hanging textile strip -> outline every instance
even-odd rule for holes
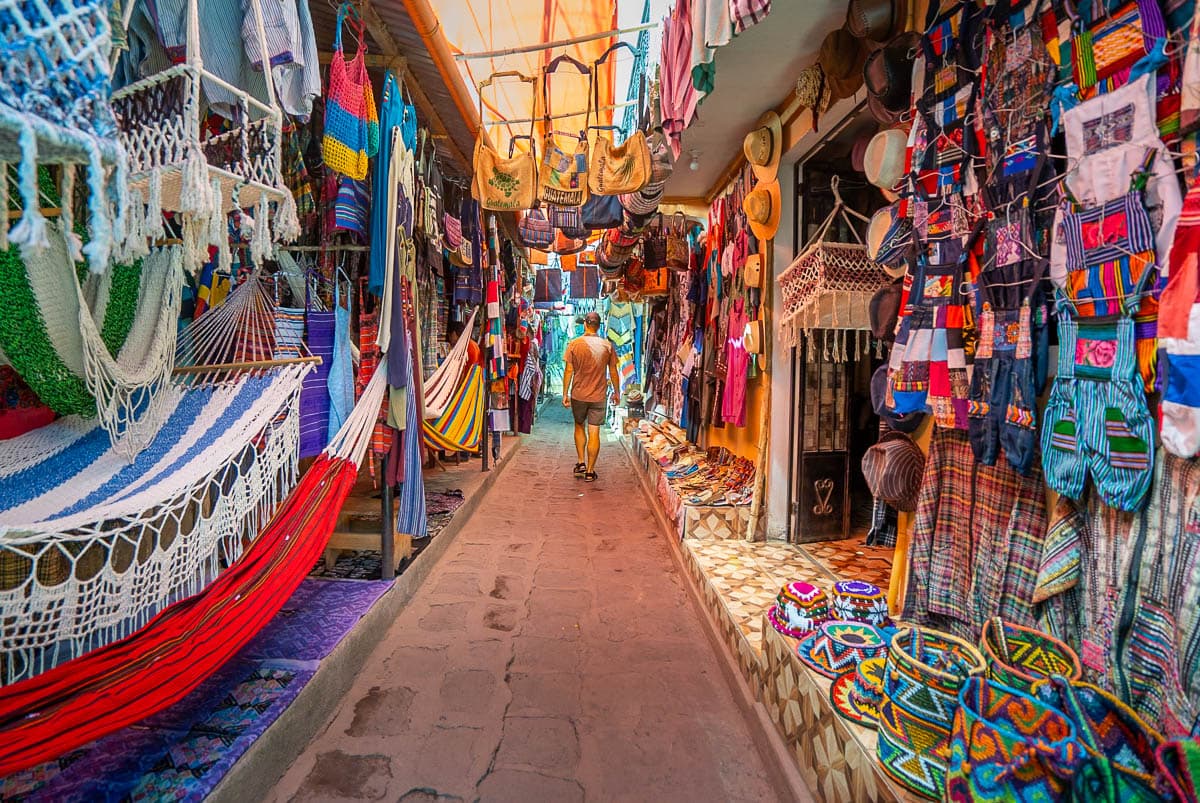
[[[430,421],[423,422],[423,432],[426,445],[431,449],[467,452],[478,451],[484,424],[483,383],[483,372],[481,366],[471,365],[467,369],[453,396],[440,416]]]
[[[276,359],[300,356],[302,346],[306,345],[309,353],[322,359],[321,363],[306,376],[300,398],[300,458],[316,456],[325,446],[329,432],[330,404],[329,378],[333,352],[335,313],[280,307],[276,309]]]
[[[278,612],[323,552],[345,499],[354,484],[375,409],[381,401],[385,388],[382,372],[377,372],[350,421],[267,523],[255,543],[205,591],[170,605],[134,635],[6,689],[0,704],[0,777],[33,766],[155,713],[181,699],[242,648]]]
[[[1166,374],[1161,405],[1162,421],[1161,436],[1164,449],[1175,455],[1189,459],[1200,452],[1200,264],[1195,256],[1200,250],[1200,185],[1196,185],[1188,192],[1176,232],[1176,243],[1172,251],[1169,277],[1159,302],[1158,334],[1165,351]]]

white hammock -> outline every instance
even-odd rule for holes
[[[470,317],[464,327],[464,331],[445,359],[424,383],[424,418],[429,419],[436,419],[444,413],[461,381],[467,367],[468,345],[477,310],[473,310]]]

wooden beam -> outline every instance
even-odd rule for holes
[[[419,109],[431,122],[431,128],[435,139],[444,139],[446,147],[452,157],[459,163],[465,174],[470,175],[473,169],[473,160],[467,157],[458,146],[445,123],[430,100],[421,87],[419,83],[406,68],[404,72],[407,79],[405,83]]]

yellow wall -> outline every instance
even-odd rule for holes
[[[734,454],[757,461],[758,455],[758,447],[759,437],[763,422],[763,404],[769,394],[767,375],[760,370],[759,375],[748,382],[747,390],[746,427],[737,427],[727,424],[722,428],[711,426],[707,429],[707,445],[728,447]]]

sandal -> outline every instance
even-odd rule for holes
[[[585,482],[595,482],[598,478],[598,474],[594,471],[589,472],[585,472],[583,476]]]
[[[586,467],[586,463],[575,463],[573,470],[573,475],[577,478],[582,477],[585,473]]]

